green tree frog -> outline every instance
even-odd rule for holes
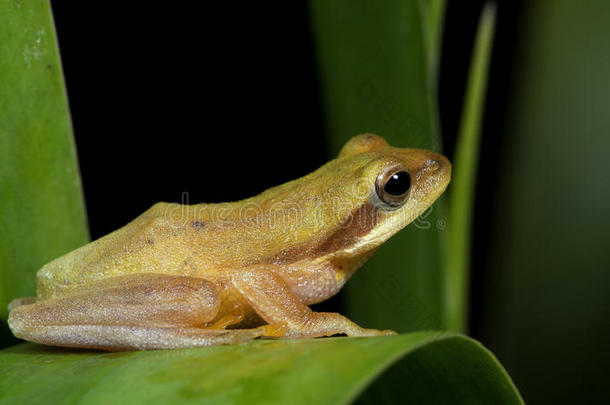
[[[243,343],[259,337],[276,338],[309,338],[343,334],[350,336],[388,335],[395,332],[363,328],[338,313],[315,312],[308,307],[335,295],[352,275],[380,245],[426,210],[444,191],[450,180],[451,164],[444,156],[427,150],[394,148],[379,136],[364,134],[352,138],[342,149],[337,157],[309,175],[269,189],[254,197],[231,203],[189,205],[158,203],[124,227],[46,264],[37,272],[37,296],[16,299],[10,304],[9,325],[15,336],[40,344],[110,350],[161,349]]]

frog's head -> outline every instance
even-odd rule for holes
[[[427,150],[391,147],[383,138],[372,134],[363,134],[353,138],[345,145],[336,159],[330,163],[328,169],[341,173],[328,185],[344,204],[341,209],[334,211],[340,215],[337,221],[338,225],[322,244],[319,249],[336,257],[349,258],[362,256],[362,254],[373,250],[428,209],[445,190],[450,181],[451,171],[451,163],[442,155]]]

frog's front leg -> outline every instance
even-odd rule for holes
[[[277,326],[274,330],[280,332],[273,337],[298,338],[305,338],[327,336],[338,334],[345,334],[349,336],[369,336],[392,335],[397,333],[390,330],[365,329],[359,326],[344,316],[337,313],[317,312],[312,311],[309,307],[303,304],[284,279],[268,267],[259,267],[234,274],[232,280],[233,284],[245,299],[264,320],[272,326]]]
[[[9,315],[8,323],[15,336],[34,342],[48,345],[102,349],[114,351],[121,350],[175,348],[239,343],[250,340],[263,334],[264,329],[248,330],[228,330],[203,328],[217,316],[220,305],[217,290],[213,283],[200,278],[152,274],[135,274],[127,276],[116,277],[84,285],[65,295],[31,303],[26,301],[12,309]]]

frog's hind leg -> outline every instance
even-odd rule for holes
[[[245,343],[264,334],[265,330],[249,329],[230,330],[177,327],[113,326],[101,325],[46,325],[33,327],[22,327],[15,335],[20,338],[33,342],[47,345],[113,351],[169,349],[238,344]],[[16,327],[14,323],[10,325],[12,330]]]
[[[49,345],[101,349],[115,351],[121,350],[178,348],[241,343],[262,335],[264,331],[253,329],[240,330],[208,329],[202,327],[214,319],[218,312],[220,304],[217,290],[213,283],[200,278],[152,274],[136,274],[134,275],[117,277],[85,285],[79,292],[74,291],[66,295],[35,302],[26,301],[21,305],[13,307],[9,315],[9,325],[15,336],[34,342]]]
[[[9,312],[18,307],[22,305],[28,305],[33,303],[36,301],[36,297],[21,297],[11,301],[8,306],[8,308]]]

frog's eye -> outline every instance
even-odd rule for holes
[[[404,166],[400,166],[396,167],[393,167],[380,173],[376,181],[376,192],[381,201],[391,206],[399,206],[406,200],[411,184],[411,177]]]

